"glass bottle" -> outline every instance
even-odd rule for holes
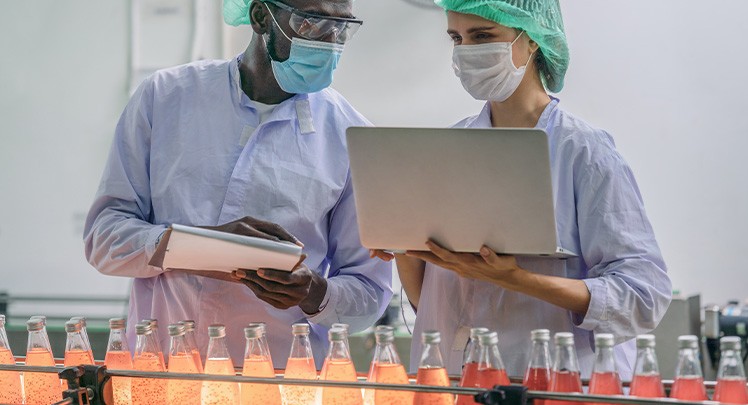
[[[496,385],[511,385],[500,354],[498,344],[498,333],[493,331],[478,336],[479,344],[479,357],[477,386],[483,388],[490,388]]]
[[[169,361],[168,372],[172,373],[191,374],[196,374],[199,372],[194,358],[193,353],[187,344],[185,335],[186,329],[184,324],[170,324],[168,328],[170,339]],[[168,403],[176,405],[181,404],[191,404],[200,405],[201,387],[201,381],[185,380],[177,380],[171,379],[167,381],[167,391]]]
[[[234,376],[235,372],[233,363],[228,351],[225,336],[225,326],[220,324],[209,325],[208,332],[209,340],[205,370],[205,374],[222,375]],[[235,404],[240,402],[239,384],[234,382],[222,382],[204,381],[202,385],[201,396],[203,405],[212,405]]]
[[[530,358],[523,381],[523,383],[529,390],[540,391],[548,391],[549,387],[551,371],[550,373],[551,362],[549,346],[550,336],[550,331],[547,329],[537,329],[531,331],[531,345]],[[545,405],[545,400],[534,399],[534,405]]]
[[[158,355],[164,367],[164,370],[166,370],[166,364],[165,359],[162,348],[161,339],[158,328],[158,319],[146,319],[141,321],[141,323],[147,323],[151,326],[152,334],[154,338],[156,346],[158,350]]]
[[[164,362],[159,355],[160,350],[157,340],[150,323],[142,322],[136,325],[137,340],[133,362],[133,369],[145,372],[165,372]],[[167,404],[167,381],[162,379],[142,378],[132,378],[131,383],[131,393],[132,405],[161,404]]]
[[[419,368],[417,374],[416,383],[420,385],[427,385],[448,387],[450,384],[447,372],[444,366],[439,346],[441,340],[439,331],[423,331],[421,338],[423,349],[419,364]],[[454,403],[454,399],[453,395],[446,393],[432,393],[416,392],[414,398],[413,405],[450,405]]]
[[[475,387],[477,382],[478,376],[477,372],[478,370],[479,352],[478,335],[489,332],[487,328],[480,327],[470,328],[470,336],[463,355],[463,365],[460,383],[460,387]],[[457,405],[471,404],[475,403],[472,396],[464,395],[459,395],[457,401]]]
[[[582,393],[582,385],[581,381],[577,355],[575,350],[574,335],[568,332],[558,332],[554,336],[556,350],[551,375],[549,391],[553,392],[576,393]],[[577,403],[570,401],[564,401],[546,400],[546,405],[576,405]]]
[[[294,379],[317,380],[316,368],[311,348],[309,337],[309,325],[305,323],[297,323],[292,326],[293,339],[290,353],[285,369],[284,378]],[[317,390],[317,388],[312,386],[290,385],[281,385],[281,392],[284,405],[301,405],[314,404]]]
[[[13,371],[0,371],[0,397],[0,403],[23,403],[23,396],[21,378],[21,373]],[[5,365],[15,365],[16,363],[10,347],[5,328],[5,316],[0,314],[0,364]]]
[[[708,400],[705,389],[699,357],[699,341],[697,337],[693,335],[685,335],[678,338],[679,353],[675,373],[675,380],[671,389],[671,398],[692,401],[699,401]]]
[[[746,379],[741,350],[742,342],[740,338],[736,336],[728,336],[720,338],[720,345],[721,355],[718,369],[717,382],[714,393],[714,401],[731,404],[748,404],[748,389],[746,385]]]
[[[637,336],[636,340],[637,348],[637,354],[634,371],[634,376],[631,383],[630,390],[630,395],[633,396],[649,398],[662,398],[666,397],[659,369],[657,357],[655,351],[655,336],[650,334]]]
[[[24,388],[26,399],[25,403],[31,405],[35,404],[46,405],[62,400],[62,391],[61,382],[57,374],[51,373],[25,372],[23,377],[24,383]],[[50,344],[46,331],[45,322],[42,318],[33,318],[26,322],[28,333],[28,339],[25,365],[30,366],[54,367],[55,363]]]
[[[203,363],[199,348],[197,344],[195,333],[195,324],[196,324],[194,320],[185,320],[178,323],[185,325],[185,342],[188,348],[192,354],[199,373],[204,373]]]
[[[269,348],[265,338],[265,325],[260,323],[254,323],[244,329],[246,341],[245,352],[242,375],[252,377],[275,378],[275,372]],[[281,404],[280,392],[278,385],[272,384],[259,384],[243,383],[241,386],[241,401],[242,405],[247,405],[255,403],[264,404]]]
[[[81,334],[82,338],[86,344],[89,349],[90,358],[93,360],[94,358],[92,351],[92,345],[91,345],[87,331],[87,322],[85,317],[81,316],[77,316],[70,319],[72,321],[79,321],[81,325]]]
[[[401,362],[394,343],[394,328],[384,325],[379,325],[375,331],[375,335],[376,345],[373,358],[368,375],[368,382],[392,384],[409,384],[409,380],[405,369]],[[365,389],[365,405],[397,404],[401,403],[408,404],[412,404],[414,393],[407,391],[397,391]]]
[[[615,342],[613,334],[595,334],[595,345],[596,347],[595,360],[589,386],[589,393],[595,395],[623,395],[623,390],[619,374],[617,370],[613,349]]]
[[[348,349],[347,336],[346,330],[342,328],[333,328],[328,331],[328,336],[330,344],[327,356],[324,362],[320,375],[320,380],[335,381],[341,381],[356,382],[357,378],[356,371]],[[322,392],[322,404],[327,405],[362,404],[363,400],[361,390],[354,388],[345,388],[323,387]]]
[[[65,328],[67,335],[65,352],[64,357],[64,366],[67,367],[81,365],[92,365],[94,363],[90,347],[87,343],[82,332],[82,322],[79,320],[71,320],[65,323]]]
[[[133,364],[130,349],[125,335],[126,321],[124,318],[113,318],[109,320],[110,332],[105,360],[104,362],[108,369],[115,370],[133,370]],[[131,402],[131,379],[124,377],[113,377],[112,382],[114,405],[129,405]]]

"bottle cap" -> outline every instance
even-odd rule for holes
[[[724,351],[725,350],[741,351],[742,347],[741,343],[741,339],[737,336],[725,336],[720,339],[720,350]]]
[[[556,345],[563,346],[567,346],[574,345],[574,336],[572,333],[568,332],[559,332],[554,335],[554,340]]]
[[[423,344],[437,344],[441,342],[440,332],[433,330],[423,331],[421,338]]]
[[[534,341],[550,341],[550,331],[547,329],[536,329],[531,331],[531,340]]]
[[[137,336],[138,335],[147,335],[152,333],[152,327],[150,323],[145,322],[141,322],[141,323],[136,324],[135,328]]]
[[[109,318],[109,323],[110,329],[124,329],[126,326],[126,319],[124,318],[111,318],[110,320]]]
[[[78,316],[74,317],[71,317],[70,320],[77,321],[79,321],[81,325],[82,328],[86,328],[87,324],[86,322],[86,318],[82,316]]]
[[[6,318],[5,319],[5,315],[0,314],[0,327],[4,327]]]
[[[73,320],[71,319],[65,323],[65,329],[67,333],[69,333],[80,332],[82,327],[80,320]]]
[[[604,348],[613,347],[615,343],[615,339],[613,334],[602,333],[600,334],[595,334],[595,342],[596,348]]]
[[[210,338],[220,338],[225,337],[226,333],[225,332],[225,326],[221,324],[213,324],[208,327],[208,334]]]
[[[375,339],[378,344],[389,343],[394,342],[394,328],[389,327],[383,328],[378,327],[375,331]]]
[[[336,328],[343,329],[347,334],[349,331],[349,325],[344,323],[334,323],[331,325],[331,329]]]
[[[144,319],[140,321],[143,323],[149,323],[152,329],[157,329],[158,327],[158,320],[156,319]]]
[[[498,343],[498,336],[497,332],[493,331],[494,332],[489,332],[481,334],[478,336],[479,342],[480,345],[485,346],[497,345]]]
[[[260,327],[261,329],[262,335],[265,335],[267,330],[266,323],[264,322],[252,322],[248,324],[248,327]]]
[[[295,334],[309,334],[309,330],[310,330],[309,324],[305,323],[297,323],[292,325],[292,333]]]
[[[257,338],[261,338],[265,333],[265,328],[264,324],[255,323],[251,323],[244,329],[245,337],[248,339]]]
[[[394,332],[394,327],[387,325],[378,325],[375,329],[375,333],[378,331],[382,331],[389,330]]]
[[[32,318],[26,322],[27,328],[29,332],[42,330],[44,327],[44,321],[40,318]]]
[[[340,328],[332,327],[328,332],[328,336],[330,341],[342,341],[346,339],[348,335],[346,330],[344,328]]]
[[[636,338],[636,344],[638,348],[654,348],[656,344],[656,340],[654,335],[648,334],[641,334],[643,335],[638,335]]]
[[[173,337],[180,336],[184,336],[185,332],[186,332],[186,328],[184,324],[171,324],[169,325],[168,326],[168,331],[170,336]]]
[[[190,332],[194,331],[195,327],[196,324],[194,320],[184,320],[177,323],[185,326],[185,332]]]
[[[470,338],[471,340],[475,340],[479,337],[478,336],[484,333],[488,333],[490,329],[483,327],[475,327],[470,329]]]
[[[698,337],[694,335],[684,335],[678,337],[678,347],[681,349],[699,349],[699,344]]]
[[[46,323],[47,317],[43,315],[35,315],[37,316],[33,316],[29,319],[40,319],[45,327],[46,325]]]

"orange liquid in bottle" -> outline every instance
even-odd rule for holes
[[[590,394],[601,395],[623,395],[621,383],[618,373],[612,372],[604,372],[596,373],[598,372],[592,374],[589,386],[589,390]],[[603,405],[605,404],[599,403],[598,405]]]
[[[722,378],[718,380],[716,385],[713,399],[722,403],[733,404],[748,404],[748,389],[745,378],[732,377],[730,378]]]
[[[46,405],[57,402],[62,401],[62,392],[60,380],[56,374],[48,373],[34,373],[26,372],[24,375],[24,387],[26,395],[26,404],[33,405],[33,404]],[[33,349],[28,351],[25,364],[29,366],[41,366],[50,367],[55,365],[52,353],[43,349]]]
[[[131,395],[131,379],[123,377],[113,377],[112,382],[114,405],[128,405],[132,402]],[[117,351],[110,351],[106,353],[105,360],[105,364],[109,370],[133,370],[133,365],[132,360],[129,352]]]
[[[561,371],[551,373],[550,391],[555,392],[582,393],[582,385],[579,372]],[[546,400],[546,405],[583,405],[583,402],[557,401]]]
[[[363,397],[360,389],[352,388],[340,388],[324,387],[322,390],[322,405],[344,405],[349,404],[354,405],[363,403]],[[357,381],[356,371],[352,361],[348,360],[332,361],[326,360],[321,373],[321,378],[328,381],[349,381],[353,382]]]
[[[648,398],[664,398],[665,396],[664,388],[659,374],[655,374],[647,375],[642,374],[634,376],[634,377],[631,383],[630,390],[630,395],[633,396]]]
[[[198,350],[192,350],[192,355],[194,359],[195,363],[197,367],[198,373],[203,373],[204,371],[202,363],[201,356]]]
[[[200,405],[201,385],[201,381],[173,380],[168,380],[167,385],[167,391],[168,403],[176,405],[181,404],[191,404]],[[168,372],[190,374],[195,374],[198,372],[197,367],[194,363],[194,358],[191,353],[181,353],[178,355],[170,355]]]
[[[277,384],[251,384],[245,383],[241,385],[241,401],[242,405],[256,404],[280,404],[281,400],[279,388]],[[255,359],[245,359],[242,374],[244,376],[268,378],[275,378],[275,372],[272,364],[269,360]]]
[[[160,404],[166,404],[167,394],[167,381],[160,379],[136,378],[132,378],[131,383],[131,397],[133,405]],[[162,360],[156,355],[148,353],[136,356],[133,362],[133,368],[138,371],[155,372],[164,372]]]
[[[548,391],[549,387],[550,373],[548,369],[544,368],[529,368],[524,378],[523,383],[529,390],[542,391]],[[545,405],[545,400],[533,399],[534,405]]]
[[[420,385],[449,386],[450,384],[446,369],[442,368],[418,368],[416,383]],[[417,392],[414,396],[413,405],[450,405],[454,403],[454,397],[450,394],[429,393]]]
[[[366,389],[365,392],[365,401],[366,405],[386,405],[409,404],[413,404],[414,392],[400,391]],[[380,363],[376,363],[372,372],[372,377],[369,382],[392,384],[409,384],[408,377],[403,365],[399,364]]]
[[[478,362],[472,362],[470,363],[464,364],[461,378],[460,383],[460,387],[476,387],[478,380]],[[471,396],[465,395],[459,395],[456,404],[459,405],[464,405],[475,404],[475,402]]]
[[[299,405],[314,404],[316,396],[317,388],[312,386],[284,385],[281,388],[282,397],[284,405]],[[297,379],[316,380],[317,376],[315,365],[311,358],[289,358],[287,362],[285,373],[285,378],[292,379]]]
[[[94,362],[89,351],[77,350],[71,350],[65,352],[64,362],[64,366],[66,367],[82,365],[90,365],[94,364]]]
[[[677,377],[674,382],[671,391],[671,398],[692,401],[699,401],[708,400],[702,377]]]
[[[23,398],[21,384],[20,372],[4,371],[0,371],[0,403],[10,403],[19,404],[23,403]],[[15,361],[9,349],[0,348],[0,364],[7,365],[16,365]]]
[[[204,381],[202,385],[201,396],[203,405],[212,405],[235,404],[240,403],[239,387],[238,383]],[[205,370],[205,374],[224,375],[235,375],[233,364],[230,358],[220,359],[213,358],[206,361]]]

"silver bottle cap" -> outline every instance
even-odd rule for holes
[[[135,328],[137,336],[138,335],[147,335],[152,333],[152,327],[150,323],[145,322],[141,322],[141,323],[136,324]]]
[[[113,318],[109,319],[109,325],[110,329],[125,329],[126,327],[126,319],[124,318]]]
[[[678,347],[681,349],[699,349],[699,344],[698,337],[694,335],[684,335],[678,337]]]
[[[439,344],[441,340],[440,333],[440,332],[433,330],[423,331],[421,338],[423,344]]]
[[[265,332],[265,325],[258,323],[250,323],[244,330],[245,336],[247,339],[260,338],[264,336]]]
[[[559,332],[554,335],[554,340],[556,345],[563,346],[573,346],[574,344],[574,336],[572,333],[568,332]]]
[[[349,325],[344,323],[334,323],[333,325],[332,323],[331,329],[343,329],[345,332],[347,336],[349,332]]]
[[[347,331],[343,328],[339,328],[333,327],[328,332],[328,336],[330,341],[342,341],[346,339],[348,335]]]
[[[38,331],[43,329],[44,327],[44,322],[45,321],[40,318],[30,318],[26,323],[28,332]]]
[[[498,336],[497,332],[493,331],[494,332],[490,332],[484,333],[478,336],[479,342],[480,345],[485,346],[489,346],[498,344]]]
[[[81,324],[82,328],[86,328],[87,325],[86,318],[82,316],[77,316],[75,317],[71,317],[70,320],[75,321],[79,321]]]
[[[30,319],[40,319],[45,327],[46,325],[46,323],[47,317],[43,315],[38,315],[30,317]]]
[[[158,327],[158,320],[156,319],[144,319],[140,321],[142,322],[140,323],[149,323],[152,329],[157,329]]]
[[[375,339],[378,344],[394,342],[394,328],[390,327],[385,327],[383,328],[377,327],[375,331]]]
[[[638,335],[636,338],[636,344],[638,348],[654,348],[656,345],[656,340],[654,335],[648,334],[641,334],[643,335]]]
[[[5,315],[0,314],[0,327],[4,327],[6,319]]]
[[[531,331],[531,340],[534,341],[544,341],[546,342],[550,341],[550,331],[547,329],[536,329]]]
[[[208,327],[208,334],[210,338],[220,338],[225,337],[226,333],[225,330],[225,326],[221,324],[213,324]]]
[[[472,340],[476,340],[481,334],[488,333],[490,329],[483,327],[475,327],[470,329],[470,339]]]
[[[595,344],[596,348],[604,348],[613,347],[615,344],[615,339],[613,334],[602,333],[600,334],[595,334]]]
[[[186,328],[184,324],[169,324],[168,327],[169,336],[174,337],[179,336],[183,336],[186,332]]]
[[[184,320],[177,323],[185,326],[185,332],[193,332],[196,324],[194,320]]]
[[[720,339],[720,350],[724,351],[725,350],[741,351],[742,347],[742,343],[740,338],[736,336],[725,336]]]
[[[260,327],[262,331],[262,334],[265,335],[267,330],[266,323],[264,322],[252,322],[247,325],[249,327]]]
[[[292,325],[292,333],[295,334],[309,334],[309,330],[310,330],[309,324],[305,323],[297,323]]]
[[[72,320],[67,321],[65,325],[65,329],[67,333],[69,333],[80,332],[82,328],[82,324],[81,324],[80,320],[74,320],[70,319]]]

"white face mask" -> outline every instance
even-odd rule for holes
[[[516,90],[521,83],[532,54],[525,65],[519,68],[514,67],[512,55],[512,45],[523,35],[522,31],[513,42],[495,42],[477,45],[459,45],[454,47],[453,54],[453,66],[456,76],[459,77],[466,91],[477,100],[486,100],[502,102],[509,98]]]

